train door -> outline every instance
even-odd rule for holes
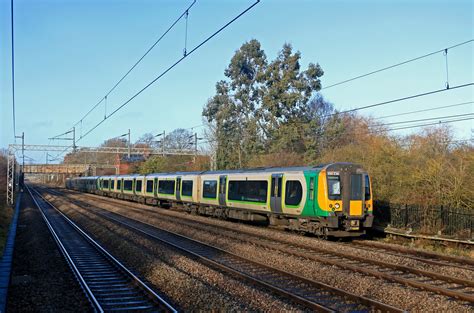
[[[306,205],[313,209],[312,213],[316,215],[316,208],[317,198],[316,194],[317,190],[316,182],[317,180],[317,174],[313,172],[306,173],[305,171],[305,176],[310,178],[309,179],[309,184],[307,189],[308,194],[306,198]]]
[[[181,177],[177,177],[176,182],[176,188],[175,186],[176,192],[176,198],[177,200],[181,200]]]
[[[219,178],[219,205],[225,206],[226,204],[226,191],[227,175],[221,175]]]
[[[364,196],[364,190],[363,175],[358,173],[354,174],[353,172],[350,179],[351,183],[351,191],[350,214],[352,216],[363,216]]]
[[[272,174],[271,183],[271,193],[270,204],[272,212],[277,213],[282,213],[282,184],[283,174]]]
[[[341,171],[341,182],[344,187],[341,191],[342,193],[343,210],[346,215],[355,217],[363,215],[363,204],[364,200],[363,187],[363,175],[361,174],[351,172]]]

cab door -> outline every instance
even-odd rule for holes
[[[272,174],[271,183],[271,192],[270,205],[272,212],[277,213],[282,213],[282,184],[283,174],[278,173],[280,174]]]
[[[359,217],[363,215],[363,200],[364,196],[363,191],[363,175],[358,173],[350,172],[341,172],[342,193],[343,209],[344,213],[348,216],[355,217]]]
[[[175,195],[176,193],[176,198],[177,200],[181,200],[181,177],[179,177],[181,176],[177,177],[176,181],[176,185],[175,190],[176,190]]]
[[[227,175],[221,175],[219,178],[219,205],[224,206],[226,205],[226,199]]]
[[[363,212],[364,200],[363,175],[358,173],[352,173],[350,176],[350,188],[351,192],[350,203],[350,216],[362,216]]]

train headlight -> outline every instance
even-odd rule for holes
[[[340,208],[340,204],[338,203],[335,204],[335,209],[339,209]]]

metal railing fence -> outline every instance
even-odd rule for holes
[[[444,236],[460,239],[473,239],[474,233],[474,210],[446,208],[442,206],[438,207],[429,207],[429,208],[412,205],[403,204],[403,205],[384,202],[375,202],[374,208],[375,221],[377,225],[385,226],[405,230],[410,230],[415,233]]]

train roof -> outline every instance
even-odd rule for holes
[[[207,171],[201,172],[202,175],[211,174],[216,174],[235,173],[233,174],[240,173],[244,173],[267,172],[273,172],[296,171],[300,171],[315,170],[324,168],[327,164],[322,164],[312,167],[308,166],[290,167],[262,167],[246,169],[224,170],[211,171]]]
[[[319,164],[315,166],[304,166],[282,167],[261,167],[245,169],[224,170],[208,171],[177,172],[152,173],[144,175],[145,174],[137,174],[115,175],[100,176],[86,177],[79,177],[82,178],[87,178],[92,179],[96,178],[133,177],[133,178],[140,177],[148,177],[153,178],[167,176],[192,175],[210,175],[227,174],[254,173],[263,172],[267,173],[282,172],[286,172],[290,171],[293,172],[302,171],[321,170],[330,166],[342,166],[347,165],[360,167],[357,164],[348,162],[337,162],[335,163],[327,163]]]

